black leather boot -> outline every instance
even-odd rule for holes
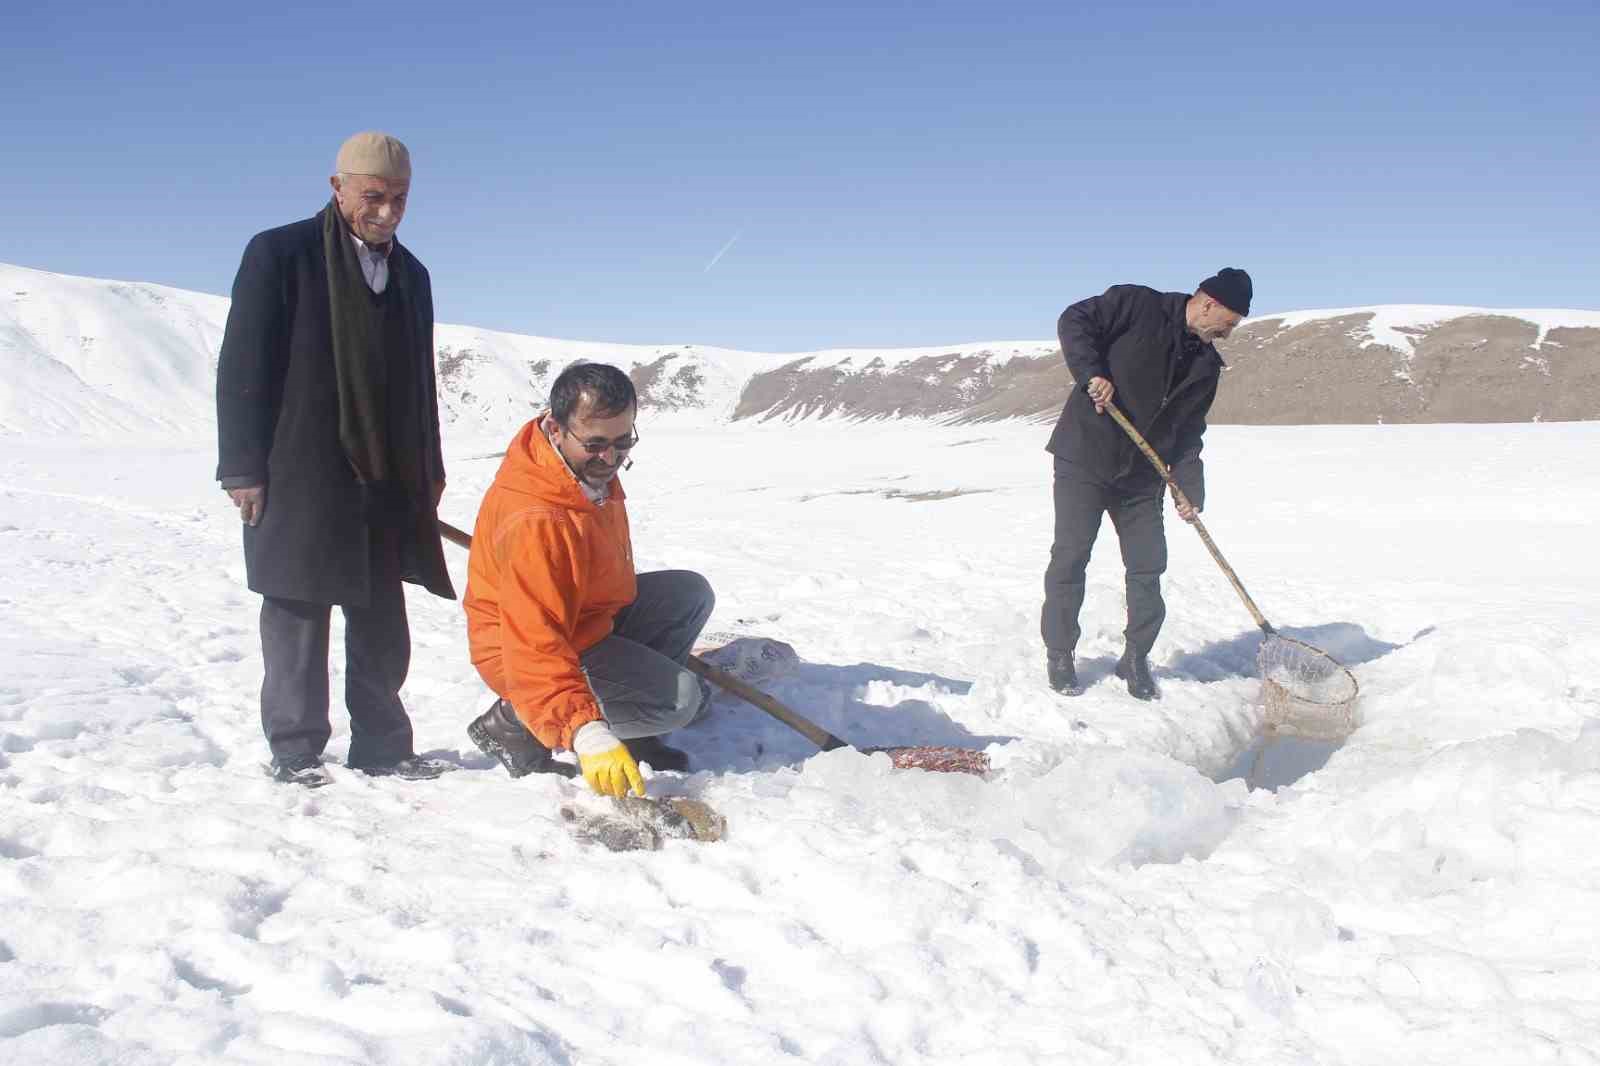
[[[390,776],[409,781],[431,780],[455,769],[455,766],[443,760],[410,755],[389,763],[352,765],[351,768],[373,777],[386,777]]]
[[[1056,692],[1069,695],[1080,695],[1082,690],[1079,685],[1075,669],[1074,654],[1073,649],[1047,649],[1047,670],[1049,685]]]
[[[661,771],[687,771],[689,764],[688,755],[681,750],[670,746],[662,742],[658,736],[628,739],[624,743],[636,761],[649,763],[654,770]]]
[[[1147,656],[1128,649],[1124,653],[1115,670],[1116,676],[1125,680],[1129,692],[1134,698],[1147,701],[1161,698],[1152,676]]]
[[[320,758],[314,755],[304,755],[274,759],[272,766],[272,777],[278,782],[295,784],[308,788],[317,788],[332,783],[332,778],[324,767]]]
[[[468,736],[483,753],[499,760],[514,779],[536,772],[552,772],[571,777],[577,772],[573,766],[552,759],[550,750],[544,747],[522,724],[507,701],[500,699],[467,727]]]

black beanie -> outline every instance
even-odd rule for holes
[[[1201,282],[1198,289],[1241,316],[1248,316],[1253,289],[1251,279],[1247,272],[1239,268],[1224,267],[1215,275]]]

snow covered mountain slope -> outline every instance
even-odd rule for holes
[[[216,361],[228,309],[228,299],[155,286],[77,278],[0,264],[0,358],[7,368],[0,386],[0,433],[101,436],[116,433],[187,439],[212,434]],[[728,420],[748,377],[778,364],[781,357],[681,346],[675,348],[565,341],[440,324],[435,337],[443,419],[447,434],[470,438],[496,436],[521,423],[541,403],[559,369],[577,358],[608,361],[631,369],[645,404],[655,414],[673,413],[709,421]]]
[[[100,436],[118,434],[191,436],[214,419],[215,360],[229,303],[228,299],[153,285],[95,280],[0,265],[0,426],[0,433]]]
[[[542,403],[559,369],[578,357],[611,362],[630,370],[652,420],[711,424],[743,419],[791,421],[819,417],[977,422],[1010,417],[1053,418],[1071,384],[1051,340],[983,342],[918,348],[834,349],[810,353],[757,353],[693,345],[631,345],[559,340],[446,324],[435,331],[443,418],[449,439],[493,439],[521,422]],[[1212,419],[1221,424],[1568,420],[1600,418],[1600,311],[1501,311],[1456,307],[1372,307],[1264,315],[1248,321],[1223,348],[1231,366]],[[78,278],[0,264],[0,433],[60,436],[133,435],[192,440],[212,434],[214,367],[228,305],[227,299],[153,285]]]
[[[1431,306],[1385,306],[1261,315],[1244,323],[1223,348],[1231,366],[1213,411],[1213,421],[1257,424],[1566,421],[1600,419],[1600,311],[1502,310]]]

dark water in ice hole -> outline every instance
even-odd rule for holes
[[[1219,783],[1234,779],[1244,779],[1249,788],[1275,790],[1295,784],[1307,775],[1321,769],[1342,745],[1343,740],[1315,740],[1289,736],[1259,735],[1240,752],[1231,763],[1213,778]]]

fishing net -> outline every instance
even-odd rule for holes
[[[1359,725],[1356,708],[1359,686],[1353,674],[1326,653],[1302,641],[1271,632],[1265,639],[1258,653],[1267,731],[1275,734],[1313,739],[1338,740],[1346,737]]]
[[[991,769],[990,760],[986,752],[982,751],[955,747],[930,745],[921,746],[863,749],[869,753],[881,752],[889,756],[893,765],[898,769],[920,769],[932,772],[964,773],[982,777]]]

